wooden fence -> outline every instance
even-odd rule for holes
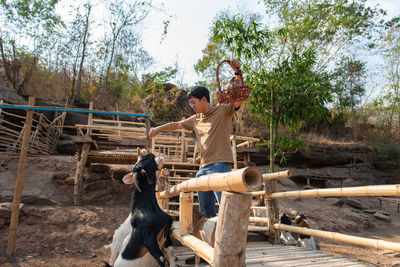
[[[62,131],[62,127],[65,117],[65,113],[62,113],[55,117],[55,119],[51,121],[42,113],[33,111],[32,126],[30,130],[27,155],[48,155],[55,154],[57,145],[58,139]],[[0,161],[11,158],[18,158],[21,151],[23,135],[24,135],[24,127],[27,111],[21,110],[18,112],[0,108]],[[0,105],[2,105],[4,101],[0,100]]]

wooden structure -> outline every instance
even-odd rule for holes
[[[173,226],[173,236],[185,246],[193,251],[198,259],[200,257],[204,259],[212,266],[312,266],[362,266],[369,266],[369,265],[342,257],[332,256],[320,251],[313,251],[306,248],[283,246],[267,243],[246,243],[245,238],[248,231],[266,231],[270,228],[301,233],[359,245],[372,246],[379,249],[386,249],[400,251],[400,243],[391,242],[311,229],[302,227],[298,227],[275,223],[266,227],[257,227],[248,224],[252,222],[258,222],[269,223],[268,218],[248,217],[251,200],[248,195],[259,195],[265,191],[251,193],[245,192],[256,188],[261,182],[257,173],[252,173],[249,177],[245,177],[245,169],[239,169],[228,174],[215,174],[186,181],[160,193],[159,199],[168,198],[180,195],[180,201],[179,222],[175,222]],[[201,191],[212,190],[226,190],[230,192],[223,192],[223,196],[219,210],[214,247],[192,235],[193,228],[192,223],[193,191]],[[400,194],[398,185],[385,187],[368,187],[356,189],[350,189],[341,195],[389,195]],[[275,172],[262,175],[263,180],[273,180],[287,177],[291,175],[290,171]],[[187,250],[183,249],[177,253],[178,262],[188,256]],[[279,193],[274,193],[266,197],[275,198]],[[227,186],[233,182],[235,186]]]
[[[55,116],[54,120],[50,121],[44,114],[33,110],[27,110],[27,114],[32,111],[32,125],[28,133],[28,144],[27,151],[28,155],[51,155],[56,153],[57,142],[62,130],[66,113],[64,112]],[[24,124],[27,116],[20,115],[16,113],[12,113],[10,109],[4,108],[0,108],[0,162],[6,159],[14,158],[18,158],[22,148],[22,143],[25,130]],[[0,106],[6,103],[0,102]]]
[[[396,198],[382,197],[378,197],[379,203],[379,207],[381,211],[382,209],[382,202],[388,202],[397,204],[397,211],[399,214],[400,210],[400,198]]]

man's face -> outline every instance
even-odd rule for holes
[[[203,102],[206,101],[204,96],[201,100],[199,99],[194,97],[190,97],[189,102],[189,104],[196,113],[202,113],[203,107]]]

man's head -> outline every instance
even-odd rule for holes
[[[208,103],[209,101],[210,103],[210,96],[209,91],[206,87],[202,86],[196,86],[192,88],[188,95],[188,99],[190,99],[192,97],[196,98],[200,100],[201,100],[204,96]]]
[[[210,97],[209,90],[205,87],[201,86],[197,86],[193,88],[192,88],[188,95],[189,104],[193,109],[196,113],[204,113],[208,112],[210,105]]]

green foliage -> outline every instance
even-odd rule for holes
[[[374,155],[373,164],[376,169],[385,170],[399,170],[400,168],[400,147],[399,145],[391,144],[380,144],[374,146]]]
[[[312,70],[314,62],[314,55],[310,50],[302,55],[296,54],[280,63],[271,72],[260,72],[251,74],[251,78],[253,88],[251,94],[250,102],[253,107],[253,111],[258,114],[267,122],[271,120],[288,127],[295,132],[301,121],[308,121],[324,117],[326,110],[325,104],[331,100],[330,91],[330,84],[326,81],[325,76],[315,74]]]
[[[171,67],[167,67],[162,71],[150,74],[145,74],[140,81],[135,81],[134,89],[131,93],[131,101],[133,106],[142,109],[141,112],[149,113],[154,115],[152,122],[156,125],[158,125],[173,121],[179,121],[183,117],[187,117],[192,114],[192,112],[187,102],[186,96],[186,92],[177,88],[174,84],[168,83],[175,77],[177,70]]]
[[[361,99],[365,94],[366,68],[364,62],[346,57],[342,59],[340,63],[336,67],[332,75],[332,78],[334,85],[333,93],[335,94],[335,106],[339,111],[343,113],[346,109],[350,108],[354,109],[357,105],[361,104]]]

